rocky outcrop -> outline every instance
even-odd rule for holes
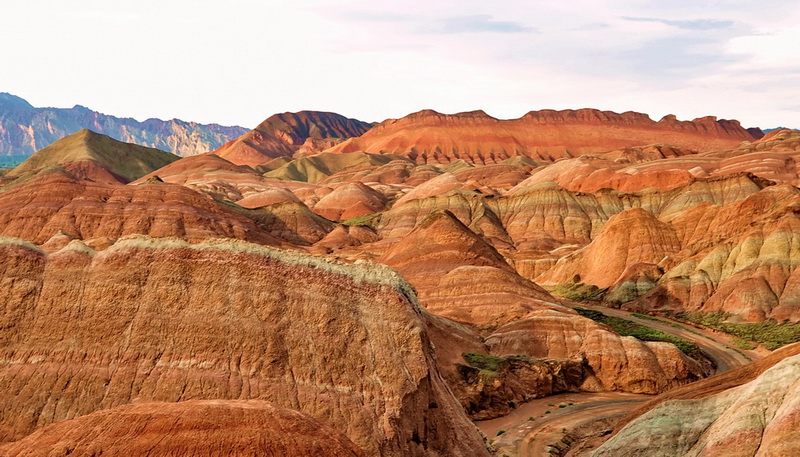
[[[0,318],[0,411],[0,441],[17,441],[41,426],[133,402],[231,399],[262,400],[312,416],[347,435],[366,455],[399,456],[465,456],[488,455],[479,431],[469,422],[437,371],[424,319],[409,285],[393,271],[371,263],[352,265],[237,241],[210,241],[193,246],[177,240],[132,236],[97,254],[77,241],[49,256],[22,242],[4,238],[0,260],[0,283],[8,285],[6,302]]]
[[[200,124],[176,119],[165,121],[157,119],[148,119],[142,122],[129,118],[120,118],[96,112],[79,105],[69,109],[57,108],[35,108],[21,98],[5,93],[0,93],[0,155],[11,155],[28,156],[62,138],[84,129],[89,129],[120,141],[171,152],[180,156],[195,155],[211,151],[247,132],[243,127],[230,127],[213,124]]]
[[[800,316],[797,305],[800,301],[797,291],[800,257],[800,244],[797,237],[800,232],[800,193],[796,188],[784,185],[766,188],[742,201],[722,206],[702,205],[672,221],[686,246],[669,267],[654,289],[639,300],[626,306],[631,309],[642,310],[724,312],[732,314],[738,320],[757,322],[769,319],[798,321]]]
[[[125,405],[58,422],[43,428],[16,442],[0,447],[0,453],[7,457],[44,457],[59,454],[80,457],[104,455],[213,457],[242,456],[303,457],[311,455],[321,455],[335,457],[359,457],[365,454],[339,431],[307,415],[292,410],[275,407],[266,402],[233,400],[195,400],[176,403],[147,402]]]
[[[589,109],[558,111],[547,110],[533,111],[518,119],[498,120],[480,111],[448,115],[426,110],[411,114],[403,118],[386,120],[359,137],[348,140],[330,149],[331,152],[351,152],[360,151],[395,154],[410,158],[418,163],[448,163],[459,160],[480,164],[497,163],[515,156],[524,156],[536,160],[551,161],[626,147],[662,143],[700,151],[707,151],[734,147],[743,141],[751,141],[760,137],[760,131],[755,133],[742,128],[737,121],[718,120],[712,117],[700,118],[690,122],[677,121],[674,117],[666,117],[657,123],[644,114],[629,112],[620,114]]]
[[[635,414],[640,414],[591,455],[596,457],[609,456],[674,456],[727,455],[740,457],[761,456],[792,456],[800,452],[800,444],[796,438],[800,414],[800,358],[798,344],[777,352],[762,361],[698,383],[669,393],[651,402]]]
[[[608,328],[582,317],[563,305],[536,284],[519,276],[497,251],[458,220],[451,212],[441,212],[430,216],[401,241],[388,250],[379,260],[395,268],[415,286],[425,310],[476,329],[486,343],[485,354],[493,356],[523,356],[535,359],[565,359],[590,368],[578,378],[580,387],[586,390],[618,390],[641,393],[658,393],[672,387],[690,382],[705,376],[703,368],[672,345],[664,343],[645,343],[630,337],[621,337]],[[463,394],[464,403],[474,402],[475,391],[491,396],[489,389],[477,382],[467,369],[458,369],[461,379],[448,374],[445,366],[444,373],[462,387],[454,387],[457,391],[469,391],[468,385],[472,385],[473,395]],[[506,386],[513,386],[518,378],[540,379],[544,386],[548,383],[545,368],[521,369],[509,376]],[[477,413],[479,407],[472,405],[471,412]]]

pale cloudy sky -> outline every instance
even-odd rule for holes
[[[682,120],[707,115],[739,119],[746,126],[800,126],[800,3],[796,0],[639,0],[337,0],[229,0],[216,2],[173,0],[0,0],[0,90],[24,97],[35,106],[70,107],[76,103],[117,116],[174,118],[253,127],[272,113],[308,109],[332,111],[372,122],[428,108],[450,113],[480,108],[498,118],[516,118],[533,109],[599,108],[621,112],[630,110],[648,113],[654,120],[672,112]]]

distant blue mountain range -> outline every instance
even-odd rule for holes
[[[130,118],[121,118],[100,113],[79,105],[69,108],[35,108],[24,99],[7,93],[0,93],[0,156],[28,156],[61,138],[82,129],[89,129],[109,136],[117,140],[165,150],[181,156],[193,155],[214,150],[223,144],[237,138],[250,130],[240,126],[223,126],[215,124],[201,124],[174,119],[166,121],[158,119],[150,119],[140,122]]]

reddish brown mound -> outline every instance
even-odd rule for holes
[[[268,244],[279,244],[277,239],[260,229],[249,219],[203,195],[181,186],[161,183],[133,186],[111,185],[77,179],[64,172],[52,171],[18,185],[0,195],[0,234],[23,238],[38,244],[44,243],[60,231],[73,238],[86,239],[105,237],[113,240],[129,234],[146,234],[159,237],[173,236],[196,242],[211,237],[237,238]]]
[[[122,406],[59,422],[39,430],[16,442],[0,447],[0,453],[7,457],[49,457],[57,454],[78,457],[89,457],[98,455],[211,457],[240,456],[303,457],[307,456],[356,457],[365,455],[346,436],[310,416],[294,411],[275,407],[266,402],[206,400],[174,403],[140,403]]]
[[[423,221],[407,236],[399,243],[393,247],[382,257],[381,262],[393,267],[411,281],[423,293],[434,290],[438,283],[441,274],[459,266],[469,265],[474,266],[488,266],[509,272],[513,270],[498,252],[456,218],[450,211],[436,212]]]
[[[180,159],[170,164],[160,168],[141,178],[137,182],[141,183],[146,181],[150,178],[157,176],[166,182],[170,182],[178,184],[185,184],[197,176],[227,172],[230,173],[257,174],[251,168],[244,166],[236,165],[216,155],[210,154],[203,154],[201,155],[191,156]]]
[[[0,360],[11,361],[0,366],[0,441],[18,440],[41,426],[135,401],[175,401],[221,399],[257,399],[300,411],[337,427],[370,456],[487,456],[481,435],[469,421],[436,370],[424,320],[409,284],[392,271],[375,263],[347,264],[233,240],[216,240],[192,246],[178,240],[131,237],[97,254],[76,242],[49,256],[26,244],[7,239],[0,243],[0,283],[9,285],[0,319]]]
[[[314,212],[330,220],[343,220],[359,216],[375,213],[383,210],[387,201],[383,195],[368,186],[361,183],[348,183],[340,186],[319,200],[313,207]]]
[[[537,279],[542,284],[555,284],[571,282],[580,282],[606,288],[624,279],[622,275],[630,265],[641,263],[658,264],[667,256],[679,252],[681,246],[674,229],[668,224],[658,221],[650,212],[640,208],[633,208],[616,214],[609,219],[600,234],[586,247],[558,261],[554,268]]]
[[[299,189],[317,187],[309,184],[265,178],[248,167],[235,165],[215,155],[199,155],[185,158],[158,170],[134,182],[134,184],[146,183],[156,179],[170,183],[182,185],[206,194],[218,200],[238,201],[249,196],[259,193],[284,189],[291,191]]]
[[[372,125],[353,119],[349,119],[334,113],[306,111],[295,113],[284,113],[271,116],[254,129],[236,140],[228,143],[217,149],[214,153],[236,164],[254,166],[264,164],[277,157],[291,157],[297,150],[302,150],[301,156],[306,156],[320,151],[325,147],[330,147],[330,142],[323,141],[330,139],[343,139],[360,135],[368,130]]]
[[[446,115],[428,109],[399,119],[393,119],[382,122],[360,137],[348,140],[330,149],[331,152],[351,152],[358,151],[390,153],[409,157],[420,163],[447,163],[458,160],[482,164],[496,163],[511,157],[520,155],[536,159],[549,160],[633,146],[657,143],[668,143],[684,148],[705,151],[735,147],[743,141],[752,141],[759,137],[742,128],[737,121],[717,120],[711,116],[688,122],[679,122],[671,115],[656,123],[644,114],[629,112],[620,114],[589,109],[560,111],[533,111],[518,119],[498,120],[480,111]]]

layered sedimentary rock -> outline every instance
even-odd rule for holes
[[[722,206],[700,205],[672,222],[685,247],[673,262],[667,263],[668,269],[655,288],[639,300],[626,306],[632,309],[681,311],[685,310],[709,312],[720,311],[733,314],[736,319],[756,322],[770,319],[800,321],[798,287],[800,279],[797,266],[800,262],[800,192],[794,186],[782,185],[767,188],[741,201]]]
[[[49,167],[62,167],[78,177],[107,182],[130,182],[179,159],[175,155],[159,150],[117,141],[109,137],[87,130],[81,130],[58,141],[39,151],[8,173],[6,177],[21,178],[32,176]]]
[[[682,248],[673,227],[656,219],[650,212],[640,208],[633,208],[616,214],[607,221],[600,234],[587,246],[559,260],[552,269],[537,279],[542,284],[556,284],[568,282],[582,282],[603,288],[607,288],[625,279],[622,275],[632,266],[638,264],[656,265],[666,257],[676,253]]]
[[[607,328],[581,316],[560,304],[538,285],[519,276],[495,249],[459,221],[451,212],[441,212],[430,216],[401,241],[388,250],[379,260],[395,268],[415,286],[421,302],[429,312],[478,329],[487,345],[487,352],[494,356],[524,355],[539,359],[569,359],[588,366],[589,370],[580,377],[582,388],[590,390],[620,390],[644,393],[656,393],[700,378],[705,374],[699,364],[685,356],[670,343],[644,343],[633,338],[622,338]],[[461,377],[460,383],[470,383],[468,377]],[[457,377],[443,369],[450,380]]]
[[[448,163],[458,160],[481,164],[496,163],[515,156],[523,156],[538,160],[553,160],[625,147],[659,143],[666,143],[680,147],[703,151],[735,147],[743,141],[753,141],[762,135],[760,131],[747,131],[736,122],[707,117],[688,122],[677,121],[673,116],[667,116],[657,123],[644,114],[631,112],[620,114],[589,109],[557,111],[547,110],[530,112],[519,119],[499,120],[479,111],[447,115],[430,110],[421,111],[399,119],[391,119],[378,124],[362,136],[348,140],[330,149],[333,153],[361,151],[402,155],[421,163]]]
[[[0,454],[9,457],[45,457],[57,454],[84,457],[100,455],[213,457],[240,456],[304,457],[311,455],[321,455],[335,457],[359,457],[365,454],[339,431],[307,415],[292,410],[275,407],[264,401],[218,400],[196,400],[176,403],[137,403],[100,411],[47,426],[16,442],[0,447]]]
[[[237,241],[211,241],[193,246],[180,241],[136,237],[124,239],[98,254],[77,241],[49,256],[22,242],[3,239],[0,278],[8,293],[0,327],[0,411],[0,441],[17,441],[36,429],[60,420],[73,418],[132,402],[229,399],[262,400],[307,414],[342,432],[368,455],[401,456],[464,456],[487,455],[481,435],[466,417],[436,370],[423,316],[416,303],[411,287],[393,271],[374,264],[350,265]]]
[[[647,456],[726,455],[739,457],[762,456],[792,456],[800,453],[800,444],[796,438],[796,432],[800,424],[800,358],[798,344],[784,349],[759,362],[669,393],[642,408],[645,412],[632,421],[592,454],[597,457],[606,456]]]
[[[232,209],[185,187],[166,183],[152,183],[135,186],[104,183],[80,179],[62,170],[52,170],[20,184],[0,194],[0,234],[22,238],[38,244],[46,243],[54,235],[64,234],[72,238],[87,240],[101,238],[113,240],[129,234],[144,234],[161,237],[172,236],[194,241],[212,237],[238,238],[268,244],[278,244],[278,240],[255,225],[253,221]]]
[[[622,191],[640,191],[649,187],[655,187],[662,190],[669,190],[686,185],[699,178],[720,177],[746,173],[781,183],[798,184],[796,161],[800,158],[800,132],[783,130],[774,132],[754,142],[743,142],[738,148],[702,153],[683,150],[664,145],[630,148],[564,160],[552,165],[534,170],[531,177],[521,182],[518,186],[523,187],[545,182],[554,182],[571,191],[594,192],[604,188],[610,188]]]
[[[83,129],[90,129],[120,141],[168,151],[180,156],[194,155],[211,151],[247,132],[244,127],[233,127],[184,121],[176,119],[165,121],[158,119],[147,119],[143,123],[131,118],[121,118],[100,113],[79,105],[72,108],[35,108],[23,99],[7,93],[0,93],[0,155],[13,155],[28,156],[62,138]]]
[[[249,167],[236,165],[224,159],[212,154],[207,154],[183,158],[171,164],[161,168],[137,180],[133,184],[138,184],[155,180],[182,185],[206,194],[219,200],[237,201],[259,193],[283,189],[291,191],[301,189],[317,189],[315,185],[292,181],[273,180],[260,175]]]
[[[384,165],[398,158],[397,157],[384,155],[356,152],[347,154],[338,154],[322,153],[311,156],[297,158],[264,173],[266,177],[281,179],[316,183],[324,180],[332,175],[339,173],[360,171],[365,169],[370,170]],[[352,182],[353,180],[348,179],[344,182]]]
[[[639,393],[654,394],[700,379],[706,375],[699,363],[683,354],[673,344],[656,342],[644,342],[632,337],[621,337],[607,327],[563,309],[543,309],[534,311],[527,316],[499,328],[486,338],[486,342],[493,354],[500,356],[523,354],[538,358],[578,359],[584,362],[590,369],[581,388],[592,391],[615,390]]]
[[[302,148],[302,155],[305,156],[331,146],[326,140],[341,140],[362,134],[370,128],[370,124],[333,113],[310,111],[303,111],[296,113],[284,113],[271,116],[251,131],[215,150],[216,154],[236,164],[253,166],[264,164],[277,157],[289,157]]]

